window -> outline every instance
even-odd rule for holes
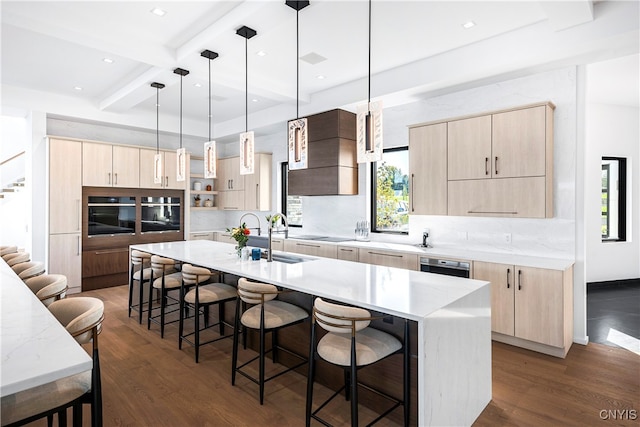
[[[409,199],[408,176],[408,147],[384,149],[382,161],[373,163],[372,172],[372,230],[379,232],[391,232],[408,233],[409,229]]]
[[[288,162],[284,162],[281,164],[282,180],[282,211],[288,220],[288,225],[294,227],[302,227],[302,200],[301,196],[293,196],[288,194]]]
[[[602,241],[626,241],[626,158],[603,157],[602,161],[601,192],[601,233]]]

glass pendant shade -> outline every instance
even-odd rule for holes
[[[186,177],[186,151],[184,147],[176,149],[176,168],[177,172],[176,179],[178,182],[185,181]]]
[[[288,122],[288,164],[289,170],[307,169],[308,165],[307,163],[308,153],[307,118],[302,118],[300,119],[292,120]]]
[[[154,155],[154,164],[153,168],[154,174],[154,183],[157,184],[162,184],[163,174],[162,154],[158,153]]]
[[[240,134],[240,175],[254,174],[254,131],[251,131]]]
[[[216,161],[217,157],[216,148],[216,141],[209,141],[204,144],[204,178],[217,178],[217,166]]]
[[[383,149],[382,104],[380,101],[370,103],[357,106],[357,162],[360,163],[381,161]]]

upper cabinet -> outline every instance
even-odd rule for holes
[[[156,150],[146,149],[140,149],[139,160],[139,169],[140,173],[139,178],[141,188],[158,188],[177,189],[181,190],[185,188],[185,181],[178,182],[176,179],[177,166],[176,161],[176,152],[160,151],[162,162],[162,178],[160,183],[154,183],[154,158],[156,154]]]
[[[223,159],[218,159],[217,168],[216,188],[218,192],[216,205],[217,209],[230,210],[240,210],[267,211],[271,210],[271,193],[272,155],[264,153],[255,153],[254,174],[240,175],[240,162],[239,157],[235,157]]]
[[[82,143],[78,141],[65,140],[50,138],[49,143],[49,212],[49,234],[72,233],[80,233],[82,221],[81,214],[82,184]]]
[[[82,155],[82,174],[84,186],[112,187],[120,187],[135,188],[139,187],[139,148],[93,143],[83,142]]]
[[[459,216],[485,216],[543,218],[553,217],[553,111],[555,107],[550,103],[542,103],[475,116],[448,120],[444,122],[412,126],[410,132],[411,201],[413,214],[443,214]],[[447,189],[442,191],[443,175],[446,175]]]
[[[254,174],[244,175],[244,209],[258,211],[271,211],[271,190],[272,154],[255,153]]]
[[[356,114],[342,110],[336,109],[307,117],[308,135],[308,169],[289,171],[288,180],[288,194],[293,195],[353,195],[358,194],[358,168],[356,150]]]
[[[245,177],[244,175],[240,175],[240,168],[239,157],[231,157],[233,158],[218,159],[217,170],[217,190],[222,191],[243,190]]]
[[[410,196],[410,213],[424,215],[447,215],[447,123],[437,124],[410,128],[409,146]]]

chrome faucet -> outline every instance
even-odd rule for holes
[[[248,213],[243,214],[240,219],[240,224],[244,223],[243,222],[243,219],[247,216],[251,216],[255,217],[258,223],[257,232],[258,230],[258,236],[262,235],[261,234],[261,224],[260,219],[256,214],[251,212],[246,212]]]
[[[284,233],[286,239],[288,236],[288,222],[287,218],[284,214],[280,213],[276,213],[270,217],[269,216],[268,223],[268,241],[267,258],[267,262],[272,262],[272,233]],[[284,231],[273,231],[273,221],[271,220],[274,216],[278,216],[283,219],[285,226]]]

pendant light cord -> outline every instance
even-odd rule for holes
[[[182,116],[183,110],[182,112],[183,102],[182,98],[183,96],[183,77],[181,74],[180,83],[180,148],[182,148]]]
[[[245,38],[245,133],[248,132],[248,38]]]
[[[211,141],[212,131],[211,123],[212,121],[212,107],[211,100],[212,96],[211,87],[211,58],[209,61],[209,113],[208,117],[209,121],[209,136],[208,141]]]
[[[159,154],[159,91],[160,87],[156,87],[157,92],[156,103],[156,146],[157,150],[156,154]]]
[[[368,56],[368,104],[367,109],[370,110],[371,88],[371,0],[369,0],[369,4],[368,27],[368,35],[369,39]]]
[[[296,119],[300,119],[299,110],[299,8],[296,11]]]

